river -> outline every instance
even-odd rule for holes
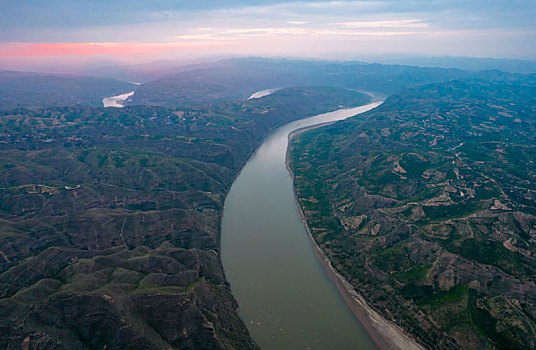
[[[253,99],[264,97],[270,95],[279,89],[275,88],[273,89],[267,89],[255,92],[248,98],[248,100]]]
[[[294,196],[291,178],[286,168],[285,159],[289,135],[292,131],[310,126],[344,119],[377,107],[382,102],[376,102],[360,107],[340,110],[289,123],[277,129],[268,136],[245,166],[233,185],[226,199],[222,224],[222,259],[227,279],[231,285],[231,289],[239,305],[239,313],[255,341],[265,350],[300,349],[376,349],[369,337],[346,305],[334,284],[327,276],[315,253],[313,245],[302,222]]]
[[[103,103],[103,107],[111,107],[120,108],[124,107],[123,103],[130,97],[134,94],[135,90],[131,92],[114,96],[108,97],[103,98],[102,103]]]

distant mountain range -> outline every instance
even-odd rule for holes
[[[32,107],[45,106],[65,106],[84,105],[97,107],[102,105],[102,97],[133,91],[137,85],[114,79],[74,75],[49,74],[28,72],[0,71],[0,108]]]
[[[85,72],[96,76],[65,74],[53,74],[26,72],[0,71],[0,109],[39,106],[72,106],[77,105],[102,106],[102,98],[137,90],[126,104],[132,105],[183,106],[245,99],[257,90],[297,86],[331,86],[375,92],[386,95],[402,91],[410,86],[459,79],[515,79],[517,73],[510,73],[505,71],[536,72],[536,63],[527,61],[459,58],[439,58],[407,59],[409,63],[427,65],[431,67],[420,67],[408,65],[370,63],[355,61],[347,62],[257,58],[238,58],[194,64],[175,62],[160,62],[153,65],[111,66],[96,68]],[[468,69],[486,68],[488,70],[470,71],[451,67],[464,67]],[[116,79],[120,77],[127,80],[144,82],[140,85]]]
[[[443,56],[439,57],[395,57],[379,58],[374,61],[386,64],[400,64],[424,67],[456,68],[470,71],[497,70],[513,73],[518,73],[529,74],[536,73],[536,61],[532,61],[517,59],[480,58],[468,57],[456,57]]]

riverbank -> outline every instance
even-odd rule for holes
[[[340,294],[348,307],[359,322],[370,338],[380,350],[391,350],[395,349],[404,350],[421,350],[425,349],[407,335],[397,326],[393,323],[387,320],[369,305],[366,301],[353,287],[333,266],[325,253],[316,242],[312,234],[299,201],[294,184],[294,175],[289,163],[289,157],[292,139],[305,131],[331,124],[328,122],[298,129],[290,133],[288,137],[289,141],[286,154],[285,163],[288,171],[292,180],[294,196],[300,217],[314,247],[315,253],[322,265],[326,274],[335,284]]]
[[[296,206],[291,180],[285,164],[288,136],[291,131],[310,125],[345,119],[373,108],[380,103],[370,103],[356,107],[338,109],[334,111],[315,115],[286,124],[270,133],[244,166],[226,198],[222,222],[221,249],[225,275],[240,307],[239,314],[246,324],[254,340],[264,349],[299,349],[378,350],[346,304],[333,282],[327,277],[307,234]]]

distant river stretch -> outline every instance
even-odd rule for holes
[[[131,92],[115,96],[107,97],[103,98],[102,103],[103,103],[103,107],[113,107],[120,108],[124,107],[123,103],[130,97],[134,94],[134,91]]]
[[[379,106],[380,101],[360,107],[340,110],[289,123],[274,131],[263,143],[245,166],[233,185],[226,199],[222,225],[222,258],[226,276],[239,305],[239,314],[245,322],[254,340],[265,350],[300,349],[358,349],[362,350],[375,349],[374,345],[346,305],[332,281],[325,274],[322,266],[315,254],[313,245],[301,220],[294,196],[291,179],[285,165],[288,137],[292,131],[308,126],[345,119]]]

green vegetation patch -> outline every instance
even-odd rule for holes
[[[475,238],[471,238],[461,241],[449,241],[445,242],[446,248],[453,252],[461,255],[466,258],[485,264],[495,266],[509,273],[520,276],[528,272],[527,271],[519,254],[506,249],[501,243],[493,240],[485,239],[480,240]]]
[[[385,272],[389,273],[397,271],[402,271],[413,267],[415,263],[410,256],[410,251],[408,243],[403,243],[391,247],[377,253],[375,253],[372,257],[373,264],[379,269]]]
[[[411,153],[404,154],[399,162],[402,167],[407,172],[403,175],[409,178],[417,178],[421,176],[423,172],[431,167],[432,163],[426,159],[426,158],[419,154]]]
[[[423,206],[423,210],[429,220],[434,221],[442,221],[448,219],[464,217],[476,211],[480,208],[479,201],[473,200],[470,200],[461,202],[447,205],[427,206]]]

